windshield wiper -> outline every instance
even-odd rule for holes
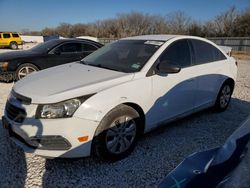
[[[85,65],[97,67],[106,69],[120,72],[124,72],[123,71],[113,68],[105,66],[101,64],[90,64],[83,60],[80,60],[80,64],[81,63]]]
[[[115,71],[119,71],[119,70],[109,67],[101,65],[102,64],[97,64],[96,67],[98,67],[111,70]]]
[[[118,71],[121,72],[118,70],[110,67],[104,66],[101,64],[89,64],[83,61],[83,63],[81,60],[81,63],[85,64],[85,65],[97,67],[106,69],[116,71]]]

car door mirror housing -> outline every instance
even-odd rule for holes
[[[181,68],[179,66],[171,64],[170,63],[166,61],[164,61],[160,62],[157,66],[157,69],[159,73],[171,74],[180,72]]]

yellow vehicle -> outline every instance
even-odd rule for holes
[[[22,42],[21,38],[19,34],[15,32],[0,32],[0,47],[10,47],[12,49],[18,49],[18,45],[21,45],[22,43]]]

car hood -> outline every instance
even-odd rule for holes
[[[63,65],[51,68],[31,74],[16,83],[13,88],[14,91],[19,94],[31,98],[33,104],[39,104],[54,103],[73,98],[96,93],[100,91],[113,86],[119,84],[126,82],[132,79],[134,75],[133,73],[124,73],[91,66],[80,64],[82,63],[72,63]]]
[[[0,62],[5,61],[9,61],[14,60],[20,58],[31,57],[39,55],[40,53],[30,50],[19,50],[21,51],[5,52],[0,54]]]

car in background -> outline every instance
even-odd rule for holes
[[[18,80],[33,72],[56,66],[75,61],[78,61],[82,59],[99,48],[103,46],[103,45],[97,42],[89,40],[77,39],[56,39],[54,40],[50,40],[46,42],[40,44],[28,50],[17,51],[13,52],[8,52],[0,54],[0,72],[3,81]]]
[[[22,43],[22,42],[21,38],[19,34],[15,32],[0,32],[0,47],[10,47],[10,48],[15,50],[18,49],[18,45],[21,45]]]
[[[125,157],[132,152],[140,134],[147,132],[157,127],[186,116],[209,107],[213,107],[219,112],[226,110],[229,104],[234,88],[237,72],[237,67],[235,59],[229,56],[215,44],[205,39],[191,36],[165,35],[146,35],[122,39],[104,46],[88,56],[81,61],[55,67],[33,74],[29,75],[15,84],[7,101],[3,121],[4,126],[10,133],[12,139],[26,151],[47,157],[79,157],[88,156],[93,153],[106,160],[114,161]]]

